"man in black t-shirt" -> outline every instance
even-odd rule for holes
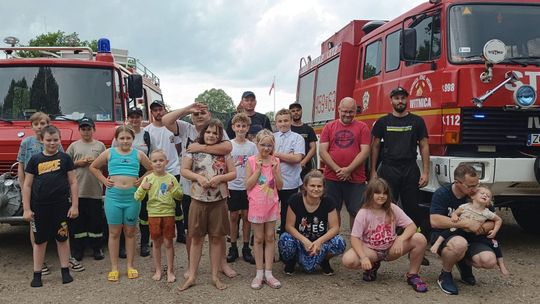
[[[251,121],[251,127],[261,127],[261,129],[267,129],[272,131],[272,127],[269,118],[265,115],[261,113],[255,112],[255,109],[257,102],[255,94],[251,91],[245,91],[242,95],[240,106],[246,114],[250,117]],[[235,138],[235,134],[232,128],[231,119],[227,123],[226,130],[229,140]]]
[[[316,146],[317,138],[313,128],[302,122],[302,106],[298,103],[293,103],[289,105],[289,109],[291,112],[292,117],[292,121],[291,130],[296,133],[300,134],[304,138],[305,144],[305,155],[301,162],[302,169],[301,176],[302,181],[306,174],[314,168],[313,163],[314,157],[316,153]]]
[[[391,91],[390,96],[393,112],[376,120],[372,130],[371,178],[382,177],[389,183],[395,200],[401,199],[401,205],[405,212],[426,235],[429,226],[427,216],[423,216],[422,211],[418,204],[419,196],[419,189],[427,185],[429,180],[429,154],[428,133],[423,118],[406,111],[408,92],[400,86]],[[418,167],[416,161],[417,157],[417,146],[419,147],[422,163],[422,173]],[[378,155],[382,155],[382,162],[377,169]],[[381,154],[381,141],[384,141],[383,150]]]

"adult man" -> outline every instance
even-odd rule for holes
[[[150,134],[153,149],[161,149],[165,152],[168,163],[166,167],[166,171],[174,176],[179,182],[180,176],[180,167],[177,147],[180,143],[180,138],[174,133],[169,130],[163,125],[162,118],[166,111],[163,102],[159,100],[154,100],[150,105],[151,114],[154,122],[143,129]],[[184,225],[181,206],[181,201],[176,201],[176,211],[175,215],[177,234],[176,242],[186,243]]]
[[[269,118],[265,115],[261,113],[255,112],[255,109],[257,102],[255,94],[251,91],[246,91],[242,94],[242,98],[239,106],[243,109],[243,111],[247,114],[251,121],[251,127],[258,128],[258,126],[272,131],[272,127]],[[231,120],[229,120],[226,128],[226,132],[230,139],[234,139],[235,134],[232,128]]]
[[[224,142],[210,146],[200,144],[196,142],[197,137],[205,124],[211,120],[211,116],[206,105],[199,103],[194,103],[185,107],[169,112],[162,117],[162,123],[172,132],[178,134],[181,140],[181,150],[182,156],[187,152],[193,153],[198,152],[203,152],[220,155],[225,155],[231,152],[232,146],[228,137],[224,133]],[[183,192],[182,207],[184,218],[185,228],[188,232],[186,239],[186,248],[188,256],[188,266],[191,246],[191,238],[189,235],[189,209],[191,201],[191,182],[182,176],[180,182]],[[221,269],[227,276],[232,277],[237,275],[226,262],[225,255],[225,239],[224,237],[222,247],[223,255]],[[191,118],[192,124],[179,119],[191,114]],[[186,274],[190,271],[188,268]]]
[[[338,215],[340,213],[343,201],[349,213],[350,219],[349,223],[351,228],[357,213],[361,206],[361,200],[365,187],[366,176],[365,173],[365,161],[369,155],[370,143],[369,129],[365,123],[354,120],[357,108],[355,99],[349,97],[345,97],[340,102],[338,108],[340,118],[325,125],[321,134],[320,143],[320,156],[325,164],[324,175],[326,180],[325,191],[328,195],[333,197],[337,205]]]
[[[432,242],[436,240],[442,230],[452,228],[458,228],[478,234],[485,234],[494,228],[494,221],[487,221],[483,224],[470,219],[461,219],[457,222],[453,222],[450,217],[453,211],[457,209],[460,205],[466,203],[468,198],[474,194],[479,183],[479,179],[474,168],[466,164],[461,164],[454,170],[454,183],[443,186],[433,194],[430,211],[430,220],[433,230],[431,238]],[[469,242],[461,236],[455,235],[446,239],[439,248],[438,254],[441,256],[442,264],[442,270],[437,283],[443,292],[454,295],[458,294],[458,289],[453,279],[451,271],[454,265],[458,266],[462,281],[469,285],[474,285],[476,281],[472,271],[470,264],[478,268],[492,269],[497,265],[496,256],[492,249],[486,244],[474,242]]]
[[[288,106],[292,116],[291,130],[296,133],[300,134],[304,138],[305,144],[305,155],[300,163],[302,167],[301,178],[302,180],[307,173],[313,169],[313,164],[312,160],[316,153],[316,146],[317,138],[313,128],[302,122],[302,106],[298,103],[293,103]]]
[[[418,206],[419,188],[427,185],[429,178],[429,154],[428,133],[423,119],[415,114],[406,111],[408,92],[400,86],[391,91],[390,98],[393,109],[391,113],[378,119],[375,123],[372,130],[371,171],[371,178],[382,177],[388,182],[395,200],[401,199],[401,204],[404,211],[422,231],[427,232],[427,219],[422,219],[422,209]],[[417,146],[419,147],[422,163],[422,172],[421,174],[416,162],[417,156]],[[377,165],[382,139],[384,143],[382,154],[382,162],[377,171]]]

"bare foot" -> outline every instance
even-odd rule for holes
[[[189,278],[184,281],[184,283],[180,286],[177,287],[178,291],[184,291],[195,285],[195,278]]]
[[[172,283],[176,281],[176,277],[175,277],[174,273],[171,272],[167,272],[167,281],[168,283]]]
[[[238,274],[235,270],[230,267],[228,263],[225,263],[222,267],[221,272],[226,276],[229,278],[233,278],[237,276],[238,276]]]
[[[161,272],[160,270],[156,270],[155,274],[152,277],[153,280],[156,281],[160,281],[161,279]]]
[[[437,245],[433,245],[430,249],[430,250],[432,253],[437,254],[437,252],[439,248],[439,246]]]
[[[213,280],[212,278],[213,283],[218,290],[223,290],[227,288],[228,286],[220,281],[219,278],[214,278]]]
[[[510,273],[504,264],[500,264],[499,266],[501,274],[505,277],[509,276],[510,274]]]

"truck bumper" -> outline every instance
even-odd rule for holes
[[[505,196],[509,197],[522,196],[526,197],[535,196],[540,197],[540,185],[536,179],[534,172],[534,158],[477,158],[436,156],[431,156],[431,168],[430,183],[424,190],[432,192],[436,190],[440,185],[454,182],[453,173],[456,167],[462,163],[469,163],[478,171],[481,184],[485,184],[490,186],[495,196]]]
[[[0,217],[0,223],[5,223],[13,225],[20,225],[28,223],[28,222],[25,221],[22,216],[14,216],[10,217]]]

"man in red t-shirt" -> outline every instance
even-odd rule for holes
[[[342,204],[344,202],[349,213],[351,227],[357,213],[361,206],[361,201],[365,186],[366,179],[365,170],[365,162],[369,154],[370,148],[370,131],[366,124],[354,119],[357,107],[354,99],[350,97],[345,97],[340,102],[338,109],[340,118],[325,125],[321,134],[320,141],[320,156],[326,165],[324,171],[324,175],[326,180],[325,191],[327,195],[333,197],[337,205],[338,211],[341,211]]]

